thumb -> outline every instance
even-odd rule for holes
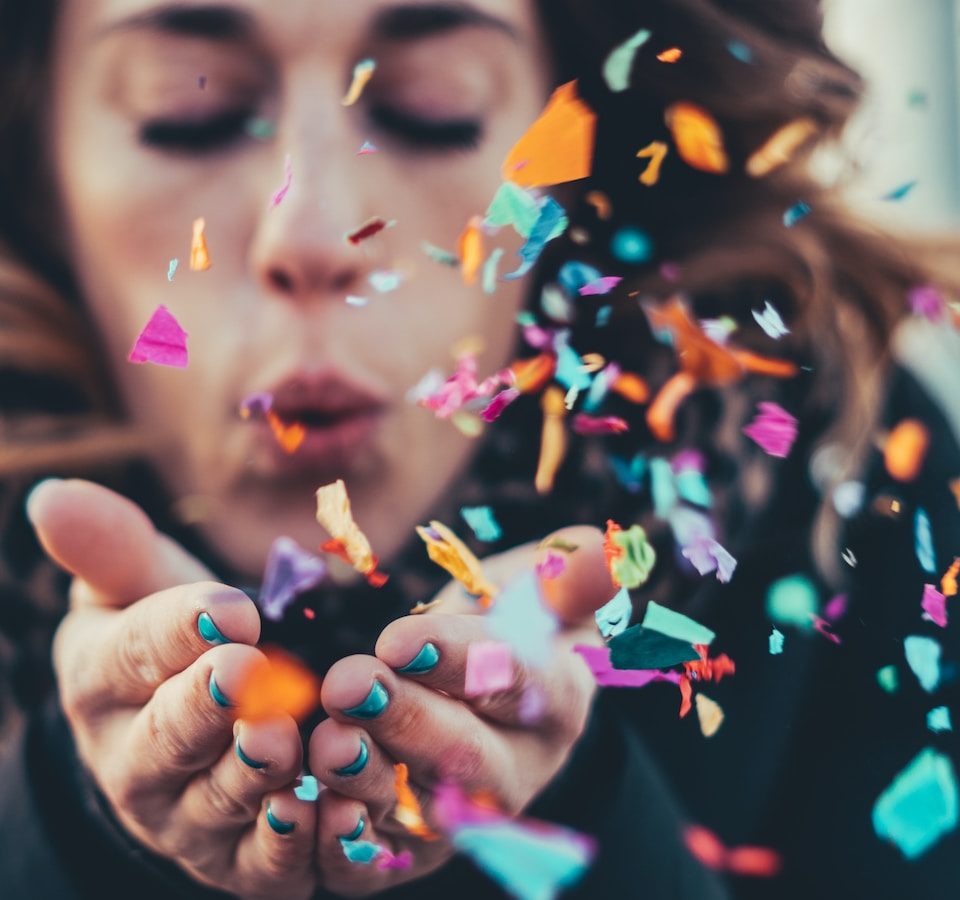
[[[553,578],[542,578],[541,583],[544,600],[566,625],[581,625],[592,618],[594,613],[614,597],[618,590],[611,578],[604,551],[604,534],[593,526],[570,526],[554,532],[539,545],[537,553],[537,564],[544,562],[549,552],[560,553],[565,564],[562,572]]]
[[[100,485],[88,481],[48,479],[35,486],[27,497],[26,512],[46,553],[60,566],[76,577],[71,594],[76,599],[107,606],[123,607],[145,596],[179,584],[209,580],[213,577],[205,567],[169,537],[157,531],[144,511],[130,500]]]

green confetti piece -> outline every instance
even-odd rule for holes
[[[642,623],[644,627],[692,645],[697,644],[710,645],[716,636],[713,631],[688,617],[658,604],[650,600]]]
[[[603,70],[604,78],[610,90],[615,93],[625,91],[629,86],[629,82],[634,60],[637,50],[645,44],[651,36],[651,32],[647,29],[642,29],[611,52],[604,63]]]
[[[878,670],[876,677],[879,685],[886,692],[891,694],[897,691],[899,687],[899,676],[896,666],[892,665],[888,665]]]
[[[611,666],[615,669],[622,670],[664,669],[679,665],[685,662],[699,660],[699,655],[693,648],[692,643],[672,637],[641,625],[635,625],[609,640]]]
[[[766,600],[766,609],[768,617],[777,624],[794,626],[806,630],[812,629],[812,616],[816,615],[819,605],[819,595],[813,583],[805,576],[797,574],[780,579],[769,588]]]
[[[485,224],[495,227],[512,226],[521,237],[528,239],[540,213],[540,200],[519,186],[511,182],[504,182],[498,189],[485,215]]]
[[[611,567],[613,576],[620,585],[629,589],[636,589],[648,580],[656,561],[656,552],[647,539],[646,534],[642,527],[634,525],[629,530],[614,532],[611,536],[613,542],[625,552],[612,562]]]
[[[491,253],[483,266],[482,279],[483,290],[487,295],[491,295],[495,293],[497,284],[497,272],[499,263],[504,253],[503,248],[495,248]]]

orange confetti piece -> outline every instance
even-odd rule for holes
[[[800,147],[819,132],[819,127],[815,121],[807,117],[793,121],[782,127],[747,160],[746,171],[751,177],[761,178],[789,163]]]
[[[376,570],[378,560],[372,551],[369,541],[353,519],[350,503],[345,484],[341,478],[336,481],[320,488],[316,491],[317,507],[317,522],[329,532],[335,541],[325,543],[324,548],[336,553],[360,573],[369,578]]]
[[[648,427],[656,439],[664,443],[672,441],[675,437],[675,416],[680,405],[696,388],[697,380],[687,372],[680,372],[671,377],[660,390],[648,409],[646,418]]]
[[[917,477],[924,463],[929,446],[929,432],[921,422],[908,418],[895,426],[888,437],[884,447],[884,460],[887,471],[894,478],[903,482],[911,482]]]
[[[348,107],[354,105],[360,98],[364,89],[372,78],[376,68],[376,62],[371,59],[365,59],[358,63],[354,66],[352,81],[345,96],[341,102],[344,107]]]
[[[450,574],[452,578],[460,582],[468,593],[480,599],[482,604],[484,598],[490,599],[498,593],[498,588],[485,577],[479,560],[450,528],[437,521],[431,521],[429,527],[417,526],[416,531],[426,545],[427,552],[430,559]]]
[[[565,396],[564,391],[554,384],[544,391],[541,402],[541,408],[544,416],[542,429],[540,454],[534,481],[537,492],[543,496],[553,489],[557,472],[565,457],[567,448],[567,437],[563,421],[566,415]]]
[[[747,351],[735,348],[729,348],[732,355],[745,370],[752,373],[765,375],[770,377],[783,378],[795,377],[800,371],[798,366],[791,362],[763,356]]]
[[[399,763],[394,765],[395,775],[395,792],[397,799],[397,805],[394,811],[394,818],[410,833],[427,841],[435,841],[440,837],[431,829],[424,819],[421,806],[409,785],[409,774],[407,764]]]
[[[608,519],[606,523],[606,529],[603,542],[603,551],[607,567],[616,586],[620,586],[614,574],[615,564],[626,552],[624,547],[615,541],[615,535],[623,531],[622,527],[614,519]]]
[[[709,384],[722,386],[734,383],[743,376],[743,367],[729,348],[720,345],[708,338],[699,326],[689,315],[682,301],[678,298],[674,298],[660,308],[647,308],[647,315],[653,328],[659,331],[668,331],[672,334],[679,361],[684,371],[692,375],[697,380]]]
[[[692,686],[691,679],[685,674],[680,676],[679,683],[679,688],[681,696],[681,704],[679,714],[679,718],[684,718],[688,715],[692,708]]]
[[[194,271],[204,271],[209,269],[212,264],[205,236],[205,219],[199,218],[193,222],[193,232],[190,256],[190,268]]]
[[[697,170],[718,174],[723,174],[729,171],[730,166],[724,145],[723,135],[719,125],[707,111],[694,104],[686,102],[679,102],[669,107],[665,114],[666,123],[671,130],[678,152],[683,160],[689,165]]]
[[[265,417],[277,442],[286,453],[292,454],[300,447],[305,439],[307,430],[303,424],[298,422],[287,424],[272,410],[267,410]]]
[[[604,192],[594,190],[586,194],[585,201],[596,209],[598,218],[604,221],[611,219],[613,210],[611,202]]]
[[[587,178],[592,170],[597,115],[577,96],[577,81],[571,81],[555,90],[543,112],[511,150],[502,166],[502,179],[527,188],[549,186]]]
[[[701,826],[688,826],[684,831],[684,841],[691,854],[706,866],[719,871],[727,871],[740,875],[759,877],[771,877],[777,874],[782,866],[781,856],[775,851],[764,847],[745,846],[729,849],[709,830]]]
[[[682,58],[683,54],[682,49],[675,47],[664,50],[656,56],[658,60],[664,63],[672,64],[677,62]]]
[[[960,576],[960,557],[957,557],[941,579],[941,593],[946,597],[953,597],[958,595],[958,576]]]
[[[637,159],[649,159],[650,161],[643,173],[639,177],[639,181],[647,186],[653,186],[657,184],[660,177],[662,165],[670,150],[666,143],[659,141],[654,141],[637,152]]]
[[[551,353],[542,353],[535,357],[528,359],[516,361],[509,367],[514,379],[514,386],[523,393],[536,393],[543,389],[552,378],[556,370],[557,361],[555,355]]]
[[[319,705],[321,683],[319,678],[295,657],[276,648],[267,647],[263,650],[265,657],[252,666],[238,688],[235,700],[241,718],[251,721],[270,719],[284,712],[300,722]]]
[[[482,220],[479,216],[473,216],[459,237],[457,247],[462,277],[465,284],[475,284],[484,255],[483,234],[480,227]]]
[[[623,372],[616,378],[611,386],[612,391],[630,402],[637,404],[646,403],[650,397],[650,391],[648,383],[640,376],[634,373]]]
[[[958,509],[960,509],[960,478],[952,480],[949,484],[949,488],[954,495],[957,501]]]

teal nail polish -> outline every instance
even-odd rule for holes
[[[269,802],[266,809],[266,818],[269,825],[277,834],[284,835],[288,834],[294,830],[296,823],[292,822],[285,822],[275,817],[272,811]]]
[[[440,655],[436,646],[432,642],[427,642],[421,649],[415,657],[407,664],[402,667],[397,669],[398,673],[412,675],[424,674],[435,668],[439,661]]]
[[[360,743],[360,750],[356,759],[348,765],[338,769],[334,770],[334,774],[341,777],[347,777],[359,774],[365,767],[367,763],[369,754],[367,744],[361,738]]]
[[[363,719],[373,719],[382,714],[389,702],[389,696],[386,690],[380,682],[375,680],[369,693],[362,703],[354,707],[343,710],[344,714],[353,717]]]
[[[238,737],[235,741],[235,751],[240,760],[246,765],[251,768],[258,769],[262,769],[266,767],[267,763],[258,761],[248,756],[242,749]]]
[[[216,683],[214,672],[211,672],[208,686],[211,697],[221,708],[231,708],[233,705]]]
[[[231,642],[217,627],[213,620],[207,612],[201,612],[198,617],[197,624],[197,628],[200,635],[206,642],[217,645],[231,643]]]
[[[340,841],[356,841],[362,834],[365,827],[365,823],[363,818],[361,815],[357,825],[352,832],[347,835],[338,836]]]

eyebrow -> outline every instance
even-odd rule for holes
[[[106,26],[98,36],[124,31],[144,29],[174,35],[201,38],[218,41],[236,41],[249,38],[255,31],[253,17],[248,13],[230,5],[213,5],[199,6],[183,3],[173,3],[122,19]]]
[[[459,2],[438,2],[424,4],[410,3],[384,8],[374,15],[372,29],[373,35],[381,39],[395,41],[411,41],[439,35],[471,27],[490,29],[505,34],[517,42],[521,39],[517,29],[506,20],[481,10],[471,4]]]

